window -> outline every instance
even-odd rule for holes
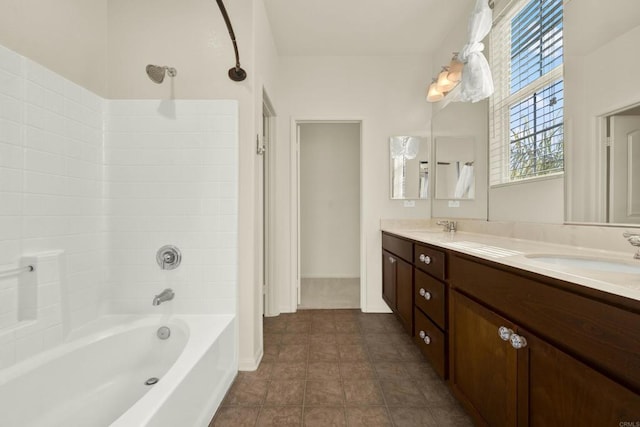
[[[562,0],[516,0],[515,4],[496,25],[491,36],[491,64],[496,90],[490,101],[490,184],[495,185],[563,172],[564,165],[563,102],[563,41]]]

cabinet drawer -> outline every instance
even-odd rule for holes
[[[446,289],[444,284],[419,270],[415,269],[415,290],[414,295],[415,305],[421,309],[425,313],[442,329],[446,329],[445,317],[446,297]]]
[[[414,248],[414,253],[413,262],[415,266],[441,280],[445,280],[445,253],[429,247],[418,244],[416,244]]]
[[[420,349],[439,376],[445,379],[447,378],[446,361],[446,338],[443,332],[420,311],[419,309],[415,308],[414,316],[415,326],[415,334],[414,339]],[[429,339],[421,338],[422,333]]]
[[[407,240],[385,233],[383,233],[382,238],[382,248],[412,263],[413,243]]]

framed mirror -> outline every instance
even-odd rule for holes
[[[475,183],[476,179],[474,166],[475,158],[475,142],[473,137],[436,137],[435,142],[435,199],[475,199]]]
[[[390,199],[427,199],[429,196],[429,150],[427,138],[418,136],[393,136],[389,138],[390,168]]]

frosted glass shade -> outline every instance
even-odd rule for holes
[[[439,91],[437,83],[434,81],[435,82],[431,83],[428,89],[427,94],[427,101],[430,102],[436,102],[441,100],[445,97],[443,93]]]
[[[455,87],[456,83],[449,80],[448,77],[449,71],[446,67],[443,70],[438,76],[437,82],[438,90],[443,93],[449,91]]]
[[[447,77],[449,81],[456,83],[460,81],[462,77],[462,72],[464,64],[455,57],[451,61],[449,67],[449,72]]]

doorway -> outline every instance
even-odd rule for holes
[[[312,309],[360,308],[360,199],[360,164],[361,122],[297,122],[298,148],[298,272],[299,288],[298,309]]]

